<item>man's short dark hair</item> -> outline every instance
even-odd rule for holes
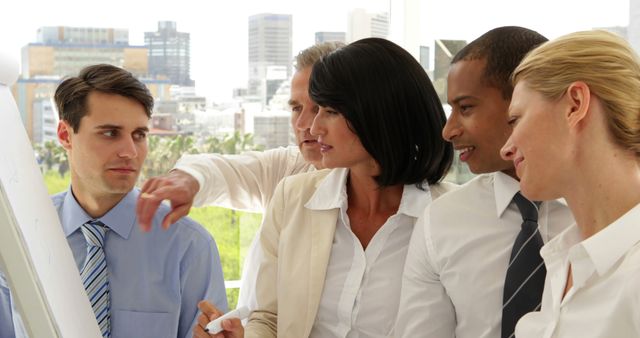
[[[485,60],[486,62],[484,73],[484,79],[487,84],[500,90],[505,100],[510,100],[512,95],[513,89],[510,78],[512,73],[527,53],[548,40],[546,37],[532,30],[526,28],[515,26],[505,26],[493,29],[487,32],[467,45],[455,55],[451,63],[453,64],[462,60]]]
[[[81,70],[78,76],[65,79],[57,88],[54,96],[60,120],[67,121],[74,131],[74,134],[78,132],[82,118],[87,114],[87,97],[93,91],[110,94],[116,94],[136,100],[143,106],[148,117],[150,117],[152,112],[154,102],[151,94],[146,86],[129,72],[121,68],[112,65],[104,64],[99,64],[85,67]]]
[[[380,186],[389,186],[399,184],[416,184],[420,186],[426,181],[431,185],[441,180],[451,165],[453,154],[452,145],[442,139],[441,132],[446,120],[442,105],[424,69],[408,52],[390,41],[378,38],[368,38],[357,41],[337,50],[323,58],[314,65],[311,76],[309,91],[311,98],[321,106],[334,108],[345,117],[350,127],[359,138],[366,151],[377,161],[382,171],[375,179]]]

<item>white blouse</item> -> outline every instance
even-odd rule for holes
[[[359,240],[351,230],[347,213],[348,203],[346,189],[348,170],[336,170],[328,176],[305,206],[311,209],[340,208],[322,295],[314,325],[309,338],[374,338],[391,337],[398,308],[403,269],[410,237],[416,220],[431,200],[430,188],[425,184],[425,190],[420,190],[414,185],[405,185],[397,213],[389,218],[372,238],[365,250]]]
[[[541,253],[547,268],[547,273],[541,311],[527,314],[518,323],[515,336],[519,338],[564,337],[608,337],[615,338],[640,337],[640,203],[606,228],[583,241],[579,228],[575,224],[542,248]],[[572,270],[573,285],[563,299],[563,293],[566,286],[569,264]]]

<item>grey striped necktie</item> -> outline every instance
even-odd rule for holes
[[[82,225],[82,231],[87,242],[87,255],[83,266],[80,273],[82,281],[94,312],[101,332],[104,338],[110,337],[110,291],[107,264],[105,254],[103,248],[107,228],[101,221],[93,220]]]
[[[539,252],[544,243],[538,229],[538,209],[536,204],[523,197],[519,191],[513,199],[521,213],[523,220],[520,232],[517,236],[512,249],[504,285],[502,323],[501,338],[513,337],[516,323],[525,314],[539,309],[540,305],[546,272],[543,260]]]

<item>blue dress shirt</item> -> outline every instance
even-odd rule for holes
[[[99,220],[109,227],[104,246],[109,272],[111,307],[111,338],[130,337],[192,337],[192,331],[198,313],[197,304],[200,300],[208,300],[222,311],[227,311],[227,300],[219,254],[213,238],[202,226],[187,217],[182,218],[167,230],[161,230],[161,222],[170,209],[167,205],[161,205],[154,217],[151,233],[141,233],[136,222],[135,207],[139,192],[138,188],[133,190]],[[52,197],[77,266],[80,271],[86,256],[86,243],[80,226],[92,219],[82,208],[69,190]],[[0,338],[24,337],[24,330],[14,305],[5,278],[0,273]]]

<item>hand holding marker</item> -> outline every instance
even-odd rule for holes
[[[204,331],[210,334],[216,334],[222,331],[222,321],[226,319],[237,318],[243,320],[247,318],[250,314],[250,310],[245,306],[231,311],[230,311],[208,323]]]

